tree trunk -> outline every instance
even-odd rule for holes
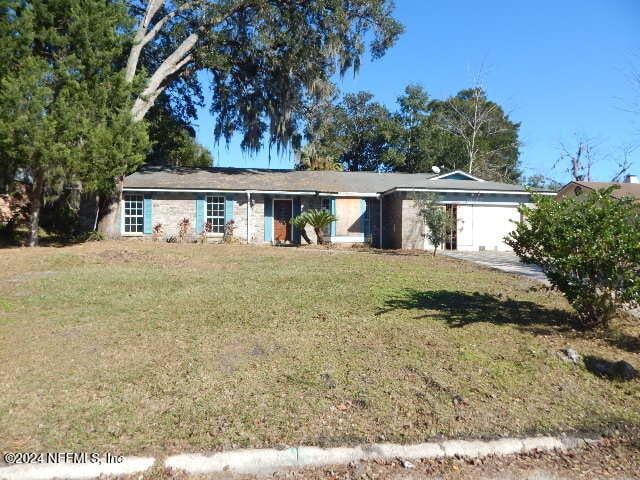
[[[433,256],[435,257],[437,252],[438,246],[436,246],[434,247]]]
[[[324,243],[324,234],[321,228],[315,227],[314,226],[314,230],[317,238],[317,244],[319,245],[323,245]]]
[[[103,234],[107,238],[112,239],[120,236],[119,213],[123,196],[123,189],[124,177],[120,176],[116,180],[115,192],[104,199],[104,204],[99,207],[102,215],[98,223],[98,231]]]
[[[300,233],[302,237],[306,242],[307,244],[311,244],[312,243],[304,227],[303,226],[300,230]]]
[[[33,184],[30,197],[30,223],[29,240],[28,244],[30,247],[34,247],[38,245],[39,241],[38,235],[40,215],[42,203],[42,199],[44,188],[44,180],[42,172],[38,171],[34,173]]]

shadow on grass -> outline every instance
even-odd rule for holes
[[[624,361],[612,361],[596,356],[585,356],[584,361],[585,366],[592,374],[613,380],[629,381],[639,377],[639,372],[630,364]]]
[[[463,327],[472,323],[487,322],[498,324],[512,324],[532,333],[544,334],[578,328],[570,313],[564,310],[544,307],[534,302],[505,299],[485,293],[470,293],[458,291],[439,290],[435,291],[420,291],[408,288],[401,296],[388,299],[385,303],[385,308],[381,309],[378,314],[388,313],[397,310],[428,310],[429,312],[417,318],[433,317],[446,321],[451,327]]]

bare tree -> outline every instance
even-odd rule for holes
[[[633,162],[631,158],[632,154],[638,147],[637,145],[632,145],[628,144],[624,145],[620,148],[620,154],[617,161],[617,168],[616,172],[612,178],[610,182],[620,182],[623,178],[631,169]]]
[[[584,135],[575,134],[575,145],[569,147],[563,142],[560,143],[560,154],[553,166],[554,169],[562,165],[575,181],[590,181],[592,168],[598,160],[597,145],[593,139]]]

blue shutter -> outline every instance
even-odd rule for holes
[[[204,230],[205,217],[206,203],[206,199],[205,195],[199,195],[196,200],[196,209],[195,230],[196,234],[200,234]]]
[[[273,226],[272,222],[273,218],[272,207],[272,198],[269,196],[264,196],[264,242],[272,242],[273,238],[272,228]]]
[[[293,214],[292,212],[293,217],[298,216],[301,212],[301,197],[294,197],[293,202]],[[301,236],[300,229],[294,226],[293,225],[292,233],[293,243],[297,244],[301,244]]]
[[[224,218],[225,224],[234,219],[234,197],[232,196],[226,196],[225,199],[225,209]]]
[[[330,212],[334,215],[336,215],[336,199],[331,197],[330,202]],[[332,237],[336,236],[336,221],[333,221],[330,226],[330,236]]]
[[[363,233],[365,237],[369,236],[370,232],[370,227],[369,212],[368,203],[365,198],[360,199],[361,203],[361,219],[362,225],[361,223]]]
[[[144,194],[143,209],[143,234],[152,234],[152,199],[151,194]]]

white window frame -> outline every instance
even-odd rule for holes
[[[211,194],[206,196],[205,203],[205,216],[204,220],[205,224],[210,221],[211,221],[213,229],[208,233],[215,235],[224,234],[224,230],[226,214],[226,200],[224,195]],[[214,215],[209,215],[209,208],[210,204],[221,204],[221,209],[218,207],[217,212],[222,214]],[[214,202],[213,199],[221,199],[221,202]],[[217,219],[221,221],[218,223],[213,221]],[[213,213],[213,206],[212,211]]]
[[[122,231],[123,235],[135,236],[144,234],[144,195],[140,194],[125,194],[124,198],[122,216]],[[127,221],[130,219],[141,219],[141,222],[136,221],[135,226],[141,230],[127,231],[127,228],[135,224]],[[136,204],[134,209],[132,209],[132,201]],[[135,209],[135,214],[130,213]]]

